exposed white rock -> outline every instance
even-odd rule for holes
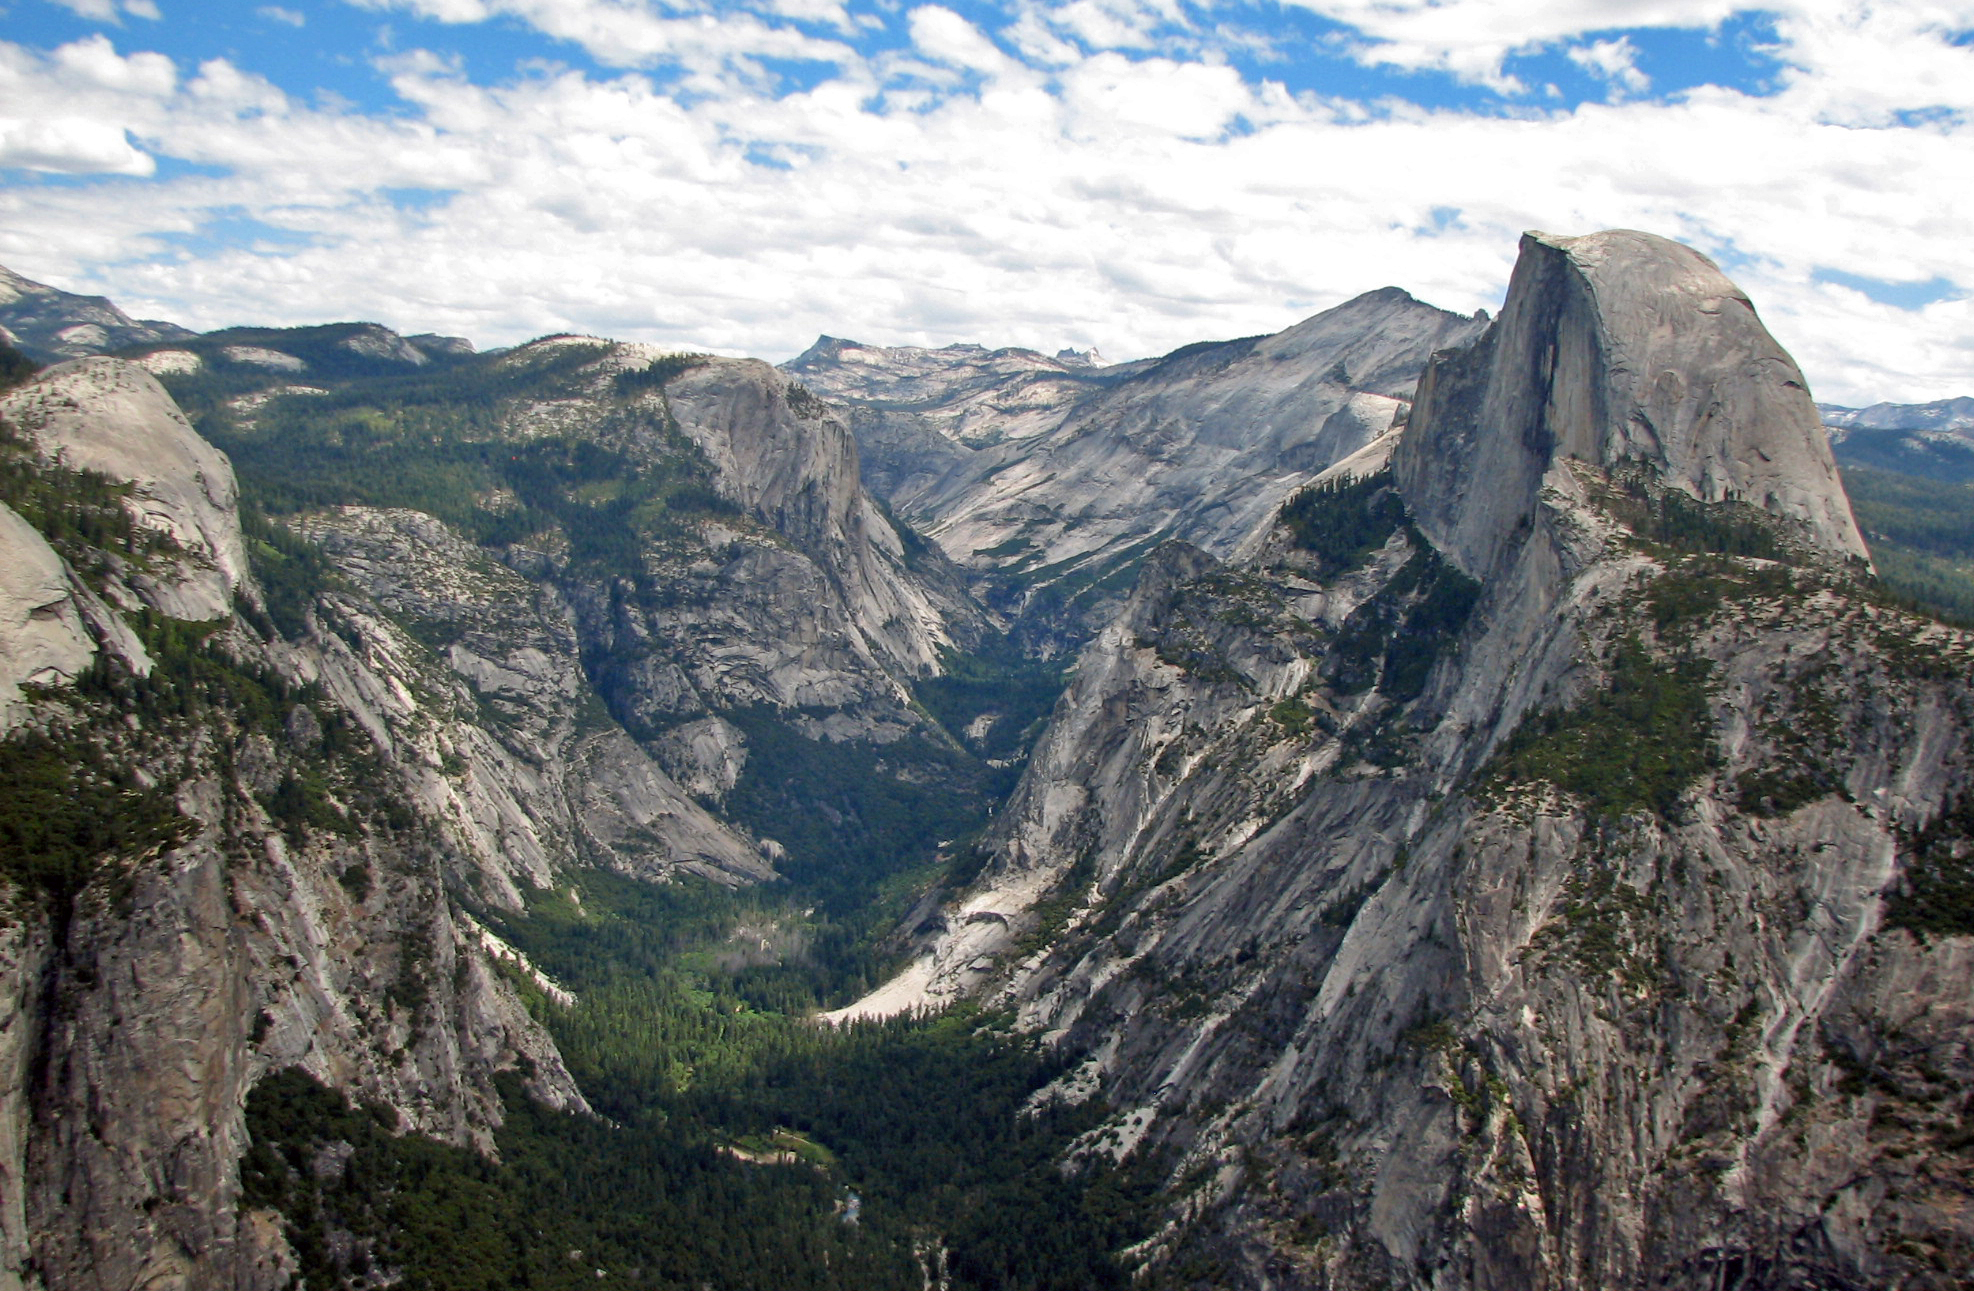
[[[416,366],[422,366],[431,362],[427,354],[398,334],[380,326],[366,325],[339,342],[341,348],[367,358]]]
[[[152,570],[132,573],[131,584],[155,607],[180,619],[207,620],[226,617],[248,566],[238,521],[237,490],[230,462],[195,432],[153,376],[136,365],[109,358],[87,358],[51,367],[29,384],[0,397],[0,413],[34,437],[41,451],[75,469],[97,472],[132,487],[125,506],[136,523],[170,538],[183,553]]]
[[[83,323],[64,328],[55,333],[56,338],[64,347],[90,351],[102,348],[109,343],[109,333],[102,325],[94,323]]]
[[[314,650],[324,683],[397,747],[397,760],[412,767],[457,759],[456,774],[415,774],[416,790],[432,812],[452,823],[458,841],[479,867],[487,896],[512,909],[522,905],[518,885],[549,887],[576,856],[585,856],[641,877],[657,878],[682,870],[730,883],[773,877],[753,845],[707,813],[618,727],[582,714],[588,689],[570,609],[559,597],[509,571],[431,516],[409,510],[348,507],[308,517],[302,526],[356,585],[394,614],[451,638],[441,656],[478,701],[421,672],[415,661],[422,652],[393,624],[351,605],[346,613],[363,624],[361,653],[333,634],[322,634]],[[503,718],[499,739],[474,719],[483,704]]]
[[[226,346],[221,349],[222,356],[231,362],[283,372],[300,373],[307,369],[307,363],[300,358],[282,351],[256,346]]]
[[[670,382],[665,397],[681,428],[715,465],[723,491],[744,509],[771,526],[823,572],[845,616],[849,647],[892,674],[915,677],[937,670],[940,650],[954,644],[954,625],[979,618],[958,587],[941,588],[907,570],[902,538],[874,505],[860,483],[857,445],[842,418],[773,368],[756,360],[711,359]]]
[[[826,338],[787,367],[818,390],[850,404],[856,432],[876,466],[866,474],[893,505],[960,563],[1025,584],[1053,582],[1140,556],[1156,541],[1175,536],[1224,556],[1267,526],[1287,494],[1393,425],[1431,351],[1475,336],[1482,324],[1426,305],[1394,288],[1366,294],[1273,336],[1187,347],[1161,359],[1095,369],[1026,351],[954,346],[942,350],[882,349]]]
[[[1660,481],[1705,501],[1740,500],[1802,525],[1808,537],[1835,558],[1868,559],[1801,370],[1764,329],[1747,297],[1701,254],[1664,238],[1623,230],[1572,238],[1527,233],[1502,315],[1478,345],[1427,372],[1397,464],[1401,486],[1427,534],[1470,574],[1488,571],[1530,509],[1553,462],[1569,458],[1607,469],[1637,462]]]
[[[1355,569],[1331,570],[1278,531],[1231,567],[1174,543],[1151,556],[1123,618],[1089,644],[991,844],[993,859],[932,925],[913,964],[844,1015],[883,1014],[971,994],[1014,1009],[1120,1111],[1083,1148],[1113,1156],[1156,1151],[1186,1194],[1137,1259],[1211,1250],[1230,1285],[1455,1288],[1706,1286],[1757,1268],[1767,1284],[1889,1285],[1967,1263],[1974,1221],[1928,1173],[1967,1178],[1966,1158],[1943,1153],[1933,1091],[1974,1081],[1964,1036],[1974,1017],[1974,941],[1886,927],[1884,897],[1912,860],[1910,840],[1974,775],[1968,720],[1974,637],[1878,608],[1848,584],[1856,535],[1774,345],[1710,265],[1639,234],[1531,240],[1496,332],[1432,364],[1410,426],[1332,469],[1357,476],[1392,449],[1418,526],[1483,581],[1459,639],[1401,693],[1385,672],[1351,682],[1370,622],[1357,616],[1423,555],[1401,525]],[[1663,667],[1705,670],[1704,709],[1719,763],[1695,774],[1677,809],[1600,813],[1553,783],[1490,779],[1488,758],[1530,713],[1602,688],[1618,651],[1643,648]],[[1826,590],[1763,584],[1776,567],[1732,560],[1744,589],[1669,619],[1644,594],[1680,571],[1640,549],[1602,500],[1627,462],[1649,468],[1659,486],[1715,500],[1735,495],[1800,528],[1811,552],[1793,575]],[[1825,779],[1773,811],[1749,787],[1800,769]],[[1864,1061],[1903,1073],[1864,1092]]]
[[[0,504],[0,733],[16,719],[22,684],[55,685],[72,679],[91,663],[96,649],[76,604],[65,564],[39,533],[11,509]]]
[[[204,365],[203,359],[195,352],[179,349],[156,350],[132,360],[156,376],[191,374],[200,370]]]
[[[407,342],[428,354],[444,354],[454,356],[470,355],[475,353],[475,346],[469,338],[429,333],[423,333],[405,337]]]
[[[669,772],[687,792],[702,798],[720,799],[735,786],[745,765],[747,754],[745,738],[738,728],[715,715],[671,728],[655,742],[654,753]]]

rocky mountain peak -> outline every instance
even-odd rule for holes
[[[0,265],[0,331],[31,356],[44,362],[54,362],[136,345],[178,340],[195,334],[171,322],[132,318],[105,297],[78,295],[32,280]]]
[[[1667,239],[1620,229],[1574,238],[1535,232],[1525,234],[1502,314],[1481,339],[1460,352],[1438,355],[1422,380],[1409,435],[1395,458],[1403,491],[1426,533],[1470,574],[1489,570],[1526,516],[1553,465],[1571,458],[1608,469],[1635,462],[1662,485],[1708,502],[1741,500],[1797,525],[1805,541],[1836,559],[1868,559],[1802,372],[1761,323],[1747,296],[1702,254]]]

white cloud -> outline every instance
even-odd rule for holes
[[[1417,69],[1442,69],[1468,79],[1504,87],[1511,83],[1502,73],[1502,61],[1514,51],[1553,44],[1589,33],[1642,28],[1711,28],[1747,6],[1734,0],[1286,0],[1354,28],[1367,39],[1357,52],[1364,61]]]
[[[298,28],[304,27],[307,19],[302,12],[276,5],[260,6],[255,12],[261,17],[271,21]]]
[[[0,119],[0,168],[20,168],[73,175],[106,174],[142,176],[155,172],[155,161],[130,144],[124,131],[107,124],[73,118],[53,118],[30,121]]]
[[[161,20],[161,14],[154,0],[121,0],[121,6],[118,0],[51,0],[55,3],[88,20],[113,24],[120,24],[120,13],[153,21]]]
[[[178,80],[172,61],[158,54],[118,55],[108,39],[98,34],[41,56],[11,45],[0,44],[0,143],[0,166],[59,174],[144,176],[155,172],[154,159],[130,142],[130,134],[142,135],[159,117]]]
[[[934,5],[926,5],[911,10],[908,21],[913,45],[926,56],[934,61],[991,75],[1005,74],[1018,66],[973,25],[950,9]]]
[[[1073,0],[1049,11],[1049,21],[1058,29],[1073,35],[1090,50],[1152,50],[1163,47],[1162,34],[1165,29],[1189,26],[1181,8],[1170,0]]]
[[[1570,48],[1567,52],[1570,59],[1585,71],[1610,83],[1615,91],[1621,90],[1634,94],[1643,94],[1650,86],[1650,80],[1636,65],[1638,51],[1629,37],[1612,40],[1604,40]]]
[[[852,60],[850,47],[747,12],[719,6],[659,6],[648,0],[352,0],[370,9],[402,11],[443,23],[479,23],[498,16],[516,19],[551,37],[576,44],[600,63],[621,68],[677,64],[702,78],[701,89],[717,88],[717,74],[725,68],[763,58],[838,63]],[[781,16],[834,17],[841,14],[840,5],[795,3],[796,14],[785,12],[790,0],[775,0],[769,12]]]
[[[456,58],[415,50],[387,64],[401,104],[388,116],[301,102],[226,61],[182,73],[158,54],[121,54],[101,36],[40,55],[0,43],[0,101],[29,134],[0,134],[16,166],[56,161],[74,173],[144,174],[153,153],[215,170],[144,184],[0,187],[0,263],[195,326],[355,317],[503,343],[564,327],[786,358],[823,331],[879,342],[1098,345],[1113,356],[1159,352],[1192,340],[1273,330],[1360,291],[1395,283],[1448,308],[1496,307],[1522,229],[1649,228],[1719,254],[1825,397],[1851,402],[1974,393],[1974,252],[1963,214],[1974,205],[1969,126],[1951,118],[1918,128],[1885,128],[1911,109],[1967,102],[1969,56],[1915,16],[1846,10],[1777,20],[1792,70],[1778,94],[1756,98],[1722,90],[1502,116],[1299,97],[1207,59],[1093,49],[1037,9],[993,35],[941,5],[900,12],[911,50],[840,60],[816,86],[792,93],[717,70],[762,48],[756,26],[693,37],[708,74],[685,94],[638,70],[602,76],[546,67],[495,86],[470,83]],[[1815,280],[1818,265],[1885,280],[1957,282],[1961,297],[1905,312]],[[303,243],[175,251],[217,212],[264,221]],[[1562,34],[1620,86],[1636,60],[1623,40]],[[637,22],[700,23],[684,5],[638,8]],[[631,6],[571,3],[562,17],[623,15]],[[1550,9],[1592,23],[1613,12],[1587,3]],[[414,0],[432,16],[482,0]]]

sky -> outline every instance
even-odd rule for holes
[[[1828,402],[1922,401],[1974,392],[1974,0],[1789,0],[1755,10],[1722,0],[535,0],[0,0],[0,263],[31,278],[195,328],[363,319],[497,346],[565,330],[785,360],[825,333],[871,343],[1096,348],[1113,361],[1159,353],[1193,341],[1265,333],[1386,284],[1460,313],[1499,307],[1521,232],[1639,228],[1691,243],[1727,269]]]

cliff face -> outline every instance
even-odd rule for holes
[[[1943,893],[1966,880],[1970,637],[1879,604],[1854,575],[1862,551],[1798,377],[1732,286],[1693,253],[1642,234],[1527,239],[1504,315],[1476,344],[1434,359],[1409,426],[1344,462],[1242,561],[1173,543],[1153,555],[1124,616],[1089,645],[972,887],[927,925],[915,964],[853,1012],[984,995],[1084,1060],[1054,1095],[1110,1098],[1117,1113],[1084,1143],[1089,1155],[1156,1161],[1177,1197],[1166,1232],[1136,1254],[1181,1284],[1337,1287],[1942,1286],[1974,1258],[1964,1207],[1974,927]]]
[[[977,633],[983,620],[952,570],[930,553],[908,553],[903,535],[881,514],[861,484],[857,446],[842,416],[765,363],[713,359],[667,386],[669,408],[683,430],[712,462],[724,493],[767,525],[815,567],[842,622],[818,628],[818,635],[838,634],[863,666],[907,678],[935,672],[940,651]],[[803,609],[799,601],[776,607],[777,620]],[[756,631],[755,638],[769,641],[785,633]]]
[[[9,711],[7,897],[0,997],[0,1180],[0,1285],[79,1287],[276,1285],[287,1257],[277,1224],[237,1209],[242,1098],[264,1071],[293,1064],[395,1110],[403,1123],[458,1141],[484,1141],[499,1115],[493,1072],[526,1065],[538,1095],[559,1106],[582,1103],[550,1043],[520,1007],[448,890],[469,877],[476,857],[513,882],[504,854],[477,850],[432,789],[443,751],[466,743],[439,669],[370,608],[344,598],[342,633],[373,632],[360,651],[317,619],[291,640],[232,616],[236,596],[251,609],[264,599],[248,574],[229,464],[193,433],[151,377],[132,366],[95,358],[55,369],[0,401],[9,432],[9,501],[34,513],[38,528],[8,514],[11,577],[33,570],[31,640],[8,642],[8,674],[33,684]],[[490,786],[455,800],[495,798]],[[490,768],[467,759],[467,780]]]
[[[1485,573],[1534,505],[1543,477],[1558,460],[1580,461],[1609,470],[1634,462],[1660,483],[1707,502],[1742,501],[1803,526],[1809,539],[1835,556],[1866,559],[1816,408],[1799,369],[1760,324],[1750,301],[1710,262],[1689,248],[1641,233],[1614,231],[1573,238],[1526,234],[1501,320],[1458,360],[1434,365],[1395,463],[1400,484],[1423,532],[1469,573]]]
[[[1011,606],[1034,612],[1039,588],[1080,606],[1067,636],[1078,641],[1117,610],[1126,567],[1163,539],[1178,537],[1225,557],[1262,529],[1290,491],[1387,430],[1399,416],[1430,353],[1474,336],[1481,323],[1431,307],[1394,288],[1366,294],[1272,336],[1186,347],[1162,359],[1091,369],[1023,351],[894,351],[823,343],[788,366],[820,391],[845,402],[891,503],[958,562],[985,574]]]

